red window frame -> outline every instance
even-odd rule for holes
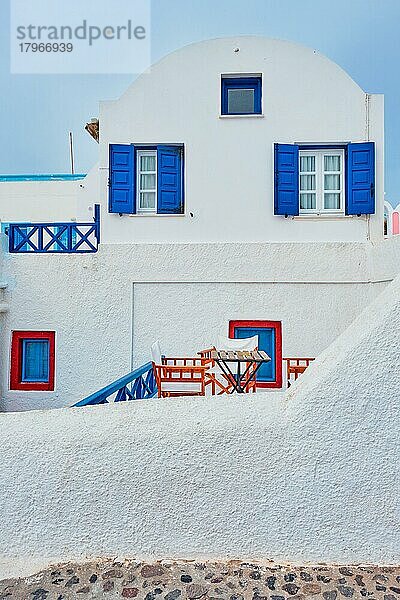
[[[53,391],[55,382],[55,331],[12,331],[11,350],[10,383],[10,390],[39,391]],[[34,339],[47,340],[49,343],[49,382],[22,382],[22,354],[23,340]]]
[[[282,321],[251,320],[229,320],[229,337],[234,339],[235,327],[264,328],[275,329],[275,372],[276,376],[275,381],[269,382],[257,382],[257,388],[273,388],[278,389],[282,388],[283,383],[282,366]]]

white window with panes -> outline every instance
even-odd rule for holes
[[[344,213],[344,149],[318,150],[308,150],[304,149],[299,151],[299,178],[300,214],[339,213]]]
[[[137,207],[137,213],[142,214],[153,213],[157,212],[157,150],[137,150],[137,191],[136,195]]]

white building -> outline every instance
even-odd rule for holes
[[[1,203],[10,206],[10,198],[26,193],[26,214],[0,214],[2,221],[69,220],[91,223],[94,204],[100,204],[102,240],[97,254],[38,253],[4,252],[2,280],[7,284],[1,334],[1,394],[3,411],[64,406],[75,402],[149,360],[149,345],[158,338],[165,354],[190,355],[214,343],[219,332],[241,335],[239,329],[258,333],[261,344],[274,359],[263,375],[263,386],[279,388],[283,385],[281,356],[314,357],[324,350],[397,273],[397,263],[381,259],[395,253],[383,241],[384,187],[384,163],[383,96],[365,93],[342,69],[312,49],[281,41],[248,36],[197,43],[170,54],[137,79],[119,100],[100,103],[99,162],[82,181],[74,182],[56,211],[42,217],[31,210],[31,198],[38,198],[38,184],[18,182],[0,184]],[[17,354],[34,331],[43,333],[49,345],[46,373],[54,367],[54,377],[40,386],[21,381],[24,360]],[[50,190],[42,206],[51,206]],[[58,211],[64,204],[64,217],[60,219]]]
[[[100,193],[103,210],[103,241],[107,243],[176,242],[180,243],[302,241],[361,241],[381,239],[383,203],[383,96],[367,94],[339,67],[314,51],[291,43],[254,37],[219,39],[189,46],[166,57],[139,78],[118,101],[100,103]],[[168,145],[182,148],[183,177],[180,209],[164,211],[168,216],[143,218],[138,197],[125,208],[135,215],[121,216],[107,214],[107,186],[110,144],[126,144],[137,152],[148,147]],[[277,208],[284,216],[274,216],[274,147],[277,143],[297,145],[301,154],[315,154],[317,173],[316,198],[304,196],[297,219],[292,213],[297,211],[291,207],[285,219],[284,206]],[[364,165],[354,166],[353,182],[360,190],[347,188],[351,183],[349,166],[351,143],[375,142],[375,206],[365,207],[371,214],[363,214],[364,192],[371,197],[371,179],[361,182]],[[340,168],[340,182],[340,198],[329,196],[322,203],[322,175],[321,150],[341,158],[326,159],[333,168]],[[224,114],[221,97],[223,87],[244,114]],[[351,207],[351,193],[361,202],[358,207]],[[248,92],[240,90],[241,84],[248,88]],[[259,106],[254,104],[259,93]],[[314,208],[306,210],[307,202]]]
[[[398,235],[400,232],[400,217],[399,219],[400,211],[400,204],[394,208],[388,201],[384,201],[384,230],[385,236],[389,237],[393,235]]]

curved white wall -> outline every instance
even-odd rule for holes
[[[398,472],[400,429],[398,350],[400,325],[400,277],[380,296],[320,358],[286,395],[276,393],[242,397],[141,401],[117,405],[0,416],[0,504],[2,508],[2,575],[31,571],[52,561],[107,555],[162,558],[241,557],[267,557],[287,561],[399,564],[400,546],[398,535]]]
[[[100,193],[104,211],[104,241],[113,243],[140,242],[222,242],[366,240],[369,234],[378,240],[383,234],[383,97],[375,95],[366,95],[341,68],[314,50],[289,42],[250,36],[206,41],[188,46],[169,55],[136,80],[119,100],[101,103],[100,126]],[[377,212],[371,219],[369,232],[365,217],[331,218],[301,218],[288,219],[273,216],[273,143],[278,142],[355,142],[375,140],[377,161],[376,180]],[[120,216],[106,214],[107,209],[108,143],[185,143],[186,216]],[[225,73],[263,73],[263,117],[220,117],[220,76]]]

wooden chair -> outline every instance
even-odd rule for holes
[[[202,350],[197,353],[202,359],[209,360],[213,365],[213,367],[215,362],[211,357],[211,352],[212,352],[216,350],[215,346],[213,346],[207,349],[203,350]]]
[[[167,364],[157,365],[153,362],[153,367],[158,393],[158,397],[195,396],[205,396],[205,373],[209,367],[202,365],[189,366],[179,365],[169,365]]]
[[[213,361],[209,359],[201,357],[167,357],[163,356],[161,360],[161,364],[171,366],[206,366],[210,365]]]
[[[204,373],[210,366],[213,361],[200,357],[167,357],[162,355],[160,343],[157,339],[152,345],[151,350],[153,369],[158,390],[159,397],[163,397],[185,395],[205,395],[205,380]],[[200,370],[196,369],[200,366]],[[203,377],[204,383],[202,381]]]
[[[220,381],[217,377],[220,371],[214,360],[211,357],[211,352],[216,350],[215,346],[210,348],[202,350],[197,353],[204,362],[208,365],[208,369],[205,376],[205,386],[211,385],[211,395],[220,395],[225,393],[229,393],[229,388]],[[217,387],[218,389],[218,393],[216,393]]]
[[[307,368],[311,362],[315,360],[315,358],[293,358],[286,357],[281,360],[286,361],[287,382],[287,386],[290,387],[291,383],[297,380],[300,374],[302,374]]]

